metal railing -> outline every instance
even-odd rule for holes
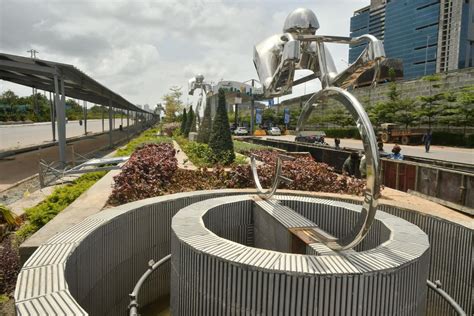
[[[454,310],[461,316],[466,316],[466,313],[452,297],[441,288],[442,285],[440,281],[438,280],[434,282],[427,280],[427,284],[429,288],[433,290],[449,303]]]
[[[128,307],[129,311],[129,316],[139,316],[138,310],[139,308],[138,299],[138,295],[142,285],[151,274],[159,267],[166,262],[170,260],[172,254],[169,254],[163,258],[155,263],[153,259],[149,261],[149,267],[147,271],[142,275],[136,284],[133,290],[129,295],[130,299],[130,303]]]

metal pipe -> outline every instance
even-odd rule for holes
[[[84,112],[83,116],[84,120],[84,135],[87,135],[87,101],[83,101],[83,105],[84,109],[83,114]]]
[[[133,290],[129,295],[130,299],[130,303],[128,307],[129,309],[129,316],[139,316],[138,311],[139,306],[137,298],[142,285],[151,274],[159,267],[166,262],[170,260],[172,254],[169,254],[163,258],[156,263],[152,260],[150,260],[148,269],[140,278],[136,284]]]
[[[462,316],[466,316],[466,313],[452,297],[441,288],[442,285],[440,281],[438,280],[434,282],[427,280],[427,284],[429,288],[433,290],[449,303],[458,314]]]
[[[56,118],[55,111],[55,102],[53,103],[51,92],[49,92],[50,110],[50,115],[52,131],[52,140],[53,142],[56,141],[56,122],[55,116]]]
[[[54,74],[55,97],[56,111],[57,115],[58,127],[58,137],[59,159],[60,163],[64,165],[66,164],[66,143],[65,120],[65,106],[64,85],[64,81]],[[60,93],[63,95],[60,98]]]

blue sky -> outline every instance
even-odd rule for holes
[[[39,51],[39,58],[72,64],[134,103],[156,105],[171,86],[182,86],[186,101],[186,87],[188,79],[198,73],[202,73],[208,81],[229,80],[243,81],[257,77],[252,61],[253,45],[273,34],[281,32],[285,16],[298,7],[310,8],[316,13],[321,27],[317,34],[326,34],[348,36],[350,19],[354,10],[369,4],[368,0],[265,1],[189,0],[184,1],[144,0],[0,0],[0,48],[2,52],[28,56],[27,50],[33,48]],[[347,61],[348,49],[347,45],[331,45],[330,48],[338,68],[342,69]],[[31,89],[0,81],[0,93],[7,89],[12,89],[20,95],[30,94]],[[306,92],[316,91],[320,86],[315,80],[306,84]],[[303,94],[304,85],[294,88],[294,95]]]

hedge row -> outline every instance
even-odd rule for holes
[[[359,132],[357,128],[340,128],[336,129],[327,129],[323,131],[325,132],[327,137],[334,138],[348,138],[361,139]]]
[[[465,135],[461,133],[457,133],[440,131],[434,131],[432,134],[432,145],[456,146],[463,147],[474,148],[474,134]]]
[[[474,148],[474,134],[465,135],[461,133],[448,132],[442,131],[433,131],[432,138],[432,145],[455,146],[459,147],[463,147]],[[334,138],[349,138],[360,139],[360,135],[357,128],[339,128],[337,129],[328,129],[324,130],[327,137]]]

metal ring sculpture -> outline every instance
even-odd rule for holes
[[[315,94],[306,102],[298,121],[297,132],[301,130],[315,106],[328,100],[333,99],[343,104],[355,120],[360,133],[366,155],[367,183],[361,214],[357,222],[348,235],[342,238],[320,238],[323,243],[333,250],[343,250],[352,248],[361,242],[367,234],[374,220],[380,192],[379,173],[380,164],[376,138],[374,131],[367,114],[358,100],[344,88],[354,83],[360,75],[369,69],[374,69],[374,84],[379,73],[380,61],[386,58],[382,43],[372,35],[365,35],[355,38],[348,38],[329,36],[319,36],[314,34],[320,26],[314,13],[307,9],[297,9],[288,16],[283,30],[285,34],[272,36],[255,46],[254,61],[257,71],[266,91],[266,96],[275,96],[291,92],[291,86],[296,83],[293,78],[295,69],[308,69],[314,72],[311,78],[320,78],[323,89]],[[337,73],[331,57],[323,43],[327,42],[353,44],[359,43],[367,40],[369,44],[356,61],[341,73]],[[271,198],[282,180],[292,181],[282,176],[282,157],[278,156],[275,175],[271,188],[267,190],[263,189],[258,177],[255,157],[251,160],[253,176],[260,196],[265,199]]]
[[[316,93],[306,102],[299,119],[297,127],[297,131],[301,130],[312,111],[319,103],[325,102],[329,99],[334,99],[342,103],[351,114],[355,120],[360,133],[366,155],[367,173],[367,183],[362,206],[361,215],[356,224],[348,235],[341,239],[333,240],[329,242],[322,241],[329,247],[334,250],[343,250],[352,248],[362,241],[368,232],[373,222],[376,212],[380,190],[379,176],[380,170],[380,164],[376,138],[374,131],[367,114],[358,100],[351,94],[345,90],[335,87],[328,87]],[[284,156],[280,155],[277,160],[275,176],[271,188],[267,190],[263,189],[258,177],[255,158],[253,156],[251,161],[253,177],[259,192],[259,196],[265,199],[269,199],[276,191],[281,180],[288,181],[292,181],[282,176],[282,159]]]

